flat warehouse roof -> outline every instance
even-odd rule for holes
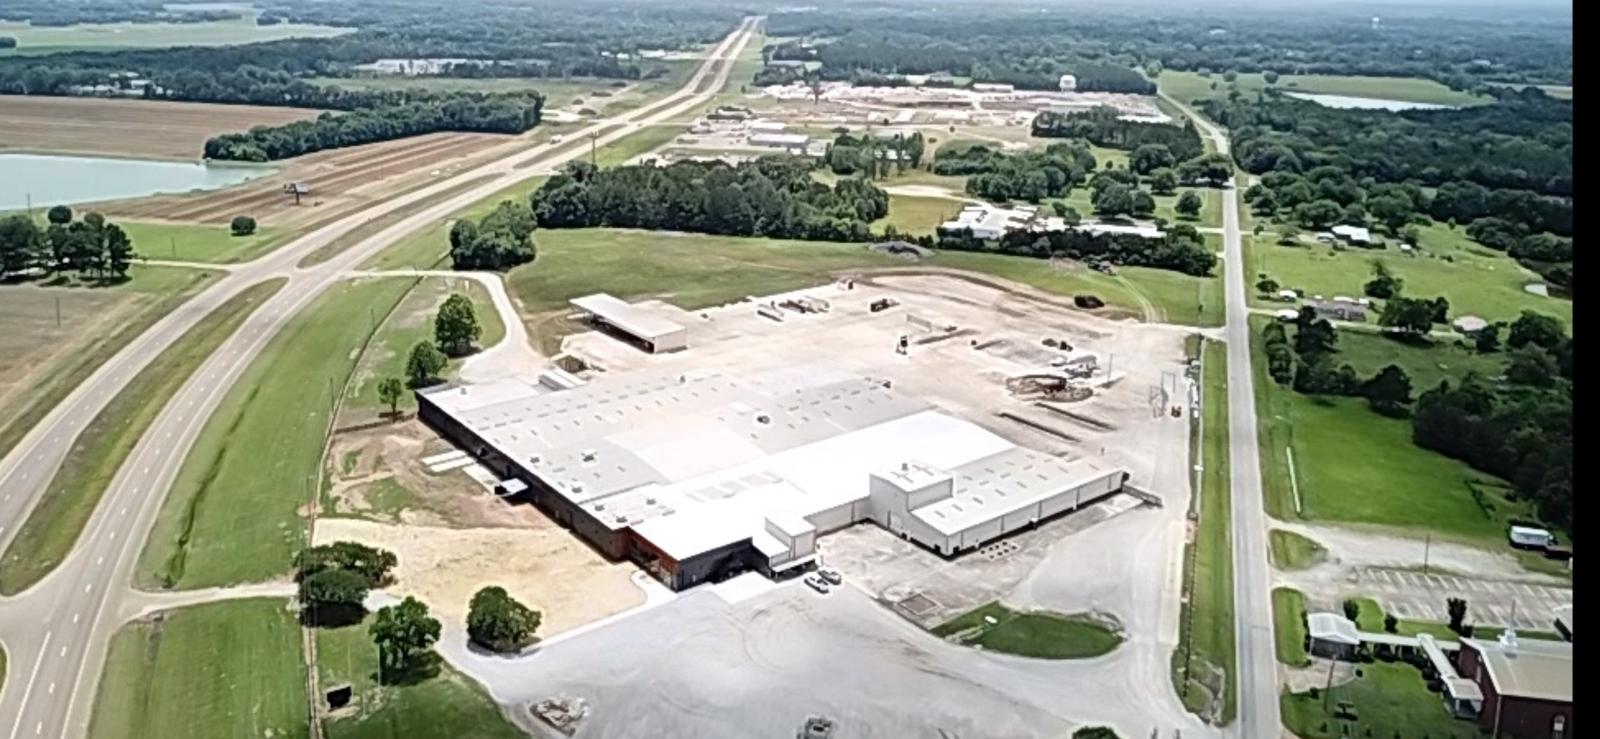
[[[605,293],[570,299],[570,304],[626,332],[642,339],[653,340],[686,330],[682,325],[654,314],[649,311]]]
[[[1121,474],[1120,470],[1103,469],[1081,460],[1070,463],[1052,456],[1022,447],[1014,447],[954,468],[955,484],[952,496],[913,510],[915,516],[947,536],[955,534],[1036,504],[1112,475]]]

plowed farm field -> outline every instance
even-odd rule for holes
[[[200,159],[206,139],[224,133],[243,131],[257,125],[279,125],[316,116],[320,111],[310,109],[130,100],[31,96],[0,96],[0,150],[92,154],[189,160]]]
[[[278,173],[222,190],[174,195],[164,195],[104,204],[102,211],[128,218],[204,223],[225,223],[238,214],[248,214],[271,226],[294,226],[318,223],[363,204],[374,202],[423,185],[496,155],[489,150],[504,146],[517,146],[516,136],[467,133],[437,133],[393,141],[319,152],[278,163],[282,168]],[[283,190],[288,183],[300,183],[310,190],[298,203]]]

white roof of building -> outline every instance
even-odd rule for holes
[[[1471,647],[1479,652],[1497,692],[1501,695],[1570,703],[1573,695],[1573,655],[1572,644],[1567,642],[1531,639],[1513,639],[1512,644],[1506,644],[1507,636],[1498,640],[1462,639],[1463,647]]]
[[[810,139],[809,135],[798,133],[757,132],[748,137],[751,143],[787,146],[802,146],[808,143]]]
[[[953,495],[912,511],[913,515],[946,536],[955,534],[977,525],[1037,504],[1065,490],[1069,490],[1116,471],[1108,471],[1081,460],[1070,464],[1058,458],[1022,447],[1012,447],[998,453],[955,467],[953,474],[955,481]]]
[[[685,330],[684,326],[603,292],[571,299],[570,304],[626,332],[647,340],[659,338]]]
[[[1332,227],[1331,232],[1336,235],[1340,236],[1352,241],[1361,242],[1371,241],[1370,232],[1367,228],[1344,224],[1340,224]]]
[[[1455,318],[1451,324],[1458,330],[1469,333],[1484,330],[1488,325],[1488,321],[1480,317],[1471,315],[1466,315]]]
[[[1123,224],[1097,223],[1083,223],[1073,228],[1080,230],[1095,233],[1122,233],[1139,235],[1148,238],[1158,238],[1164,236],[1165,232],[1153,226],[1144,226],[1132,224]]]
[[[1356,646],[1361,643],[1356,626],[1352,621],[1339,614],[1327,612],[1309,613],[1307,617],[1308,633],[1312,639]]]

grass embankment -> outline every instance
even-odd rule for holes
[[[59,339],[71,343],[71,350],[58,353],[46,372],[35,373],[29,378],[27,396],[14,399],[0,425],[0,456],[6,454],[58,404],[118,351],[210,283],[217,273],[193,270],[135,266],[130,271],[130,281],[114,287],[70,288],[71,292],[110,291],[127,294],[125,309],[98,303],[95,310],[113,311],[118,317],[103,326],[97,326],[80,337]],[[28,330],[10,324],[8,311],[0,314],[0,327],[5,327],[13,340]],[[50,291],[39,291],[37,295],[20,299],[29,301],[50,299]],[[26,374],[31,360],[15,369]],[[67,318],[72,321],[71,304],[63,300],[67,307]],[[0,366],[9,366],[9,361],[0,358]]]
[[[606,168],[622,165],[639,156],[649,153],[670,143],[686,130],[680,125],[653,125],[639,128],[628,135],[609,144],[597,148],[594,154],[594,161],[599,167]]]
[[[311,501],[336,396],[346,386],[362,349],[375,330],[374,320],[383,318],[411,287],[413,280],[387,278],[345,282],[329,289],[274,337],[244,372],[207,423],[183,464],[141,557],[135,579],[145,587],[194,588],[263,580],[285,573],[305,540],[300,508]]]
[[[136,245],[136,252],[145,259],[216,263],[245,262],[263,255],[287,242],[295,234],[290,231],[262,225],[250,236],[233,236],[228,226],[129,221],[117,221]]]
[[[1180,642],[1173,655],[1173,681],[1189,710],[1206,715],[1218,708],[1217,723],[1232,722],[1237,710],[1237,666],[1232,559],[1230,469],[1225,345],[1211,341],[1203,342],[1202,423],[1192,432],[1191,451],[1201,468],[1193,509],[1199,518],[1193,525],[1193,538],[1184,551],[1185,596],[1181,619]],[[1222,693],[1220,701],[1212,702],[1218,690]]]
[[[1272,564],[1280,570],[1300,570],[1309,568],[1325,560],[1327,556],[1327,550],[1315,541],[1299,534],[1288,531],[1274,529],[1269,532],[1269,544]]]
[[[1059,614],[1043,611],[1018,611],[993,601],[936,627],[930,631],[936,635],[990,651],[1046,659],[1078,659],[1099,656],[1114,650],[1122,640],[1117,632],[1091,617]]]
[[[37,583],[67,556],[118,471],[147,429],[191,375],[261,305],[288,281],[283,277],[253,285],[216,308],[147,365],[101,411],[72,442],[59,469],[0,560],[0,593],[12,595]]]
[[[1528,504],[1509,501],[1504,495],[1505,484],[1458,461],[1416,446],[1411,440],[1411,421],[1380,416],[1358,398],[1312,398],[1275,383],[1267,373],[1259,343],[1261,329],[1270,318],[1252,316],[1253,358],[1265,501],[1269,515],[1286,520],[1315,520],[1388,526],[1395,533],[1420,536],[1426,532],[1467,543],[1502,549],[1508,519],[1530,515]],[[1372,333],[1346,330],[1339,331],[1337,362],[1348,362],[1364,377],[1393,362],[1411,375],[1416,394],[1433,387],[1442,379],[1459,377],[1469,371],[1496,373],[1504,355],[1478,355],[1449,346],[1415,347]],[[1302,508],[1297,516],[1293,496],[1297,486]],[[1293,450],[1294,480],[1291,484],[1288,448]],[[1473,485],[1482,493],[1481,499],[1473,495]]]
[[[506,721],[482,687],[444,664],[440,674],[413,685],[377,685],[377,653],[368,631],[371,617],[360,624],[337,628],[323,628],[316,631],[319,681],[324,686],[348,683],[353,689],[352,707],[337,717],[323,720],[324,735],[329,739],[524,739],[525,735]]]
[[[449,246],[448,233],[453,221],[463,218],[477,219],[487,214],[501,202],[507,200],[525,200],[548,178],[540,176],[515,183],[477,202],[426,228],[415,231],[370,258],[361,268],[381,270],[416,268],[421,269],[441,267],[447,264]],[[534,234],[536,245],[545,232],[540,230]]]
[[[362,354],[343,401],[342,411],[369,412],[388,409],[378,397],[377,386],[386,377],[404,378],[406,361],[413,346],[420,341],[432,341],[434,336],[434,319],[440,304],[452,293],[462,293],[471,300],[482,331],[478,344],[483,347],[493,346],[505,337],[505,328],[487,290],[474,280],[464,278],[426,277],[414,287],[387,317],[379,316],[379,327]],[[403,410],[414,407],[414,399],[406,392],[399,406]],[[460,366],[462,359],[451,359],[452,368]]]
[[[159,620],[130,623],[115,634],[94,704],[89,735],[95,739],[254,737],[290,739],[308,736],[306,694],[299,628],[294,613],[280,599],[250,599],[195,606],[167,612]]]
[[[1436,81],[1420,78],[1354,76],[1341,75],[1281,75],[1273,86],[1282,91],[1346,96],[1439,105],[1470,105],[1489,103],[1491,99],[1452,89]],[[1215,71],[1208,78],[1194,72],[1163,70],[1158,79],[1160,90],[1185,103],[1198,99],[1227,99],[1230,87],[1235,87],[1250,99],[1268,87],[1261,73],[1239,73],[1233,83],[1224,80],[1222,71]],[[1217,89],[1210,89],[1214,81]]]
[[[1281,587],[1272,591],[1275,649],[1278,660],[1283,664],[1300,667],[1308,665],[1310,661],[1305,648],[1305,641],[1307,634],[1304,620],[1305,604],[1304,595],[1296,589]]]
[[[1335,249],[1326,244],[1277,245],[1278,236],[1270,231],[1247,237],[1248,282],[1252,285],[1263,272],[1286,289],[1303,289],[1307,295],[1362,297],[1364,284],[1372,278],[1375,262],[1379,261],[1404,282],[1404,295],[1423,298],[1444,297],[1450,302],[1450,316],[1475,315],[1490,321],[1513,321],[1526,309],[1554,316],[1570,326],[1573,319],[1572,300],[1527,293],[1525,286],[1544,280],[1503,253],[1491,250],[1468,239],[1463,230],[1432,223],[1420,229],[1419,249],[1408,256],[1396,247],[1383,249]],[[1285,305],[1256,294],[1251,287],[1251,305],[1281,309]],[[1377,322],[1374,314],[1368,321]]]
[[[468,179],[441,190],[421,203],[394,209],[365,221],[340,235],[303,257],[296,265],[301,268],[311,267],[327,261],[413,215],[416,209],[425,207],[483,185],[500,175],[487,174]]]

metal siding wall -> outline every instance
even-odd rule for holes
[[[854,515],[855,502],[852,502],[821,511],[805,517],[816,529],[818,535],[824,534],[850,526],[857,521]]]

